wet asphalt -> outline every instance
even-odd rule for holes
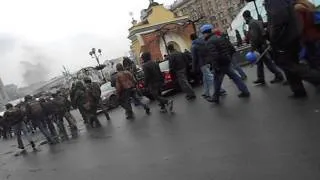
[[[196,89],[198,97],[194,102],[187,102],[182,93],[169,97],[174,99],[175,115],[160,114],[156,103],[152,103],[152,116],[145,115],[142,109],[135,109],[136,117],[134,121],[127,121],[121,108],[110,111],[112,120],[108,123],[104,117],[99,116],[104,128],[96,129],[86,129],[80,121],[80,134],[78,138],[50,147],[46,145],[39,146],[39,152],[32,152],[30,147],[26,155],[14,156],[16,150],[15,141],[0,141],[0,180],[10,179],[15,180],[36,180],[40,179],[53,180],[98,180],[102,179],[119,180],[203,180],[312,180],[320,180],[320,96],[311,85],[307,85],[309,98],[305,100],[293,100],[286,98],[290,93],[288,87],[279,84],[262,87],[254,87],[251,82],[255,77],[255,69],[247,68],[246,70],[251,77],[247,82],[252,94],[251,98],[246,100],[237,98],[238,91],[227,77],[223,86],[228,90],[228,95],[224,97],[220,106],[210,104],[201,98],[201,88]],[[74,115],[80,120],[79,113],[75,111]],[[273,78],[269,74],[267,80]]]

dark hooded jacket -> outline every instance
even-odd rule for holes
[[[249,30],[248,34],[251,46],[252,46],[252,50],[257,50],[261,49],[262,46],[266,44],[266,40],[265,37],[266,33],[263,26],[263,22],[258,20],[252,19],[248,22]]]
[[[209,57],[212,59],[212,63],[215,68],[225,67],[230,65],[232,55],[235,53],[235,49],[229,40],[226,39],[222,37],[217,37],[216,35],[212,34],[205,39],[207,45]]]
[[[86,89],[84,85],[81,81],[77,81],[75,84],[74,91],[74,95],[72,99],[72,104],[76,106],[76,107],[83,106],[87,101]]]
[[[200,70],[198,69],[205,65],[208,64],[208,49],[206,45],[206,43],[204,39],[199,38],[197,39],[192,41],[191,51],[192,55],[192,66],[193,70]]]
[[[142,67],[144,72],[144,82],[147,87],[148,87],[154,84],[159,84],[163,83],[164,79],[158,63],[149,59],[150,60],[145,60],[145,61]]]
[[[291,44],[296,41],[299,40],[302,30],[298,23],[297,15],[294,11],[294,7],[293,6],[294,0],[265,0],[265,7],[267,12],[268,20],[268,29],[270,36],[270,40],[274,48],[281,50],[287,50],[287,48],[291,48]]]
[[[176,51],[172,52],[171,52],[169,56],[169,68],[172,73],[176,73],[176,72],[187,68],[188,62],[188,57],[183,53]]]

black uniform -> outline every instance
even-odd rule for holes
[[[302,78],[296,71],[295,67],[297,67],[299,63],[300,39],[300,31],[298,28],[297,19],[295,15],[293,6],[290,1],[284,0],[265,0],[265,5],[268,17],[268,24],[270,35],[270,39],[275,55],[275,61],[284,71],[291,89],[294,93],[294,97],[302,97],[306,96],[306,92],[302,82]]]
[[[40,103],[40,102],[33,100],[28,100],[26,103],[26,114],[27,118],[33,122],[33,124],[37,126],[40,130],[44,136],[45,136],[49,143],[53,144],[56,142],[49,133],[46,127],[45,121],[46,117],[45,111]]]
[[[251,45],[253,51],[257,51],[261,54],[266,50],[268,46],[265,37],[265,33],[262,21],[256,20],[252,18],[248,23],[249,29],[249,33],[248,33]],[[265,64],[270,71],[275,75],[275,79],[270,83],[274,83],[278,81],[283,81],[283,76],[279,70],[273,62],[268,52],[267,54],[263,56],[261,60],[257,63],[257,70],[258,80],[255,82],[260,83],[258,82],[265,83],[264,64]]]
[[[17,138],[18,146],[19,149],[23,149],[25,148],[22,140],[22,133],[20,132],[23,132],[23,134],[27,139],[33,148],[35,149],[35,144],[28,132],[24,121],[24,117],[25,117],[23,113],[20,109],[16,107],[13,107],[9,109],[4,113],[4,119],[10,127],[13,127],[15,134]]]

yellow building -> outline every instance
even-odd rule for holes
[[[141,20],[139,23],[135,20],[132,21],[133,26],[129,30],[129,37],[128,37],[131,41],[131,49],[138,63],[141,64],[140,59],[140,54],[147,51],[151,53],[153,60],[159,61],[163,60],[164,55],[168,54],[167,51],[167,47],[169,44],[173,44],[177,50],[182,51],[186,49],[190,49],[191,44],[190,35],[195,32],[193,25],[187,16],[178,17],[171,11],[167,9],[161,4],[151,1],[148,9],[141,10]]]

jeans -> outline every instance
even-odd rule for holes
[[[239,57],[240,59],[240,55],[237,51],[233,56],[232,58],[231,65],[233,69],[237,72],[238,72],[238,73],[242,79],[246,79],[247,77],[246,73],[245,73],[238,63],[237,60]]]
[[[210,70],[210,65],[205,65],[200,68],[203,76],[203,81],[204,95],[209,96],[210,96],[210,87],[213,87],[214,83],[214,78],[213,74]]]
[[[248,88],[247,87],[242,80],[234,71],[231,67],[232,66],[226,66],[228,67],[223,67],[218,70],[216,70],[215,78],[214,79],[215,87],[215,91],[214,95],[218,97],[220,93],[221,89],[221,86],[225,75],[228,75],[230,79],[234,80],[233,81],[241,92],[244,93],[248,94],[249,92]]]
[[[178,70],[176,73],[177,79],[181,88],[183,92],[187,94],[187,96],[195,96],[195,93],[192,88],[187,78],[186,73],[186,69],[181,69],[183,70]]]
[[[13,126],[15,134],[17,138],[18,146],[18,148],[23,149],[24,147],[23,141],[22,140],[22,136],[21,132],[22,132],[24,136],[30,143],[33,142],[32,138],[27,130],[25,122],[22,121],[17,124]]]

